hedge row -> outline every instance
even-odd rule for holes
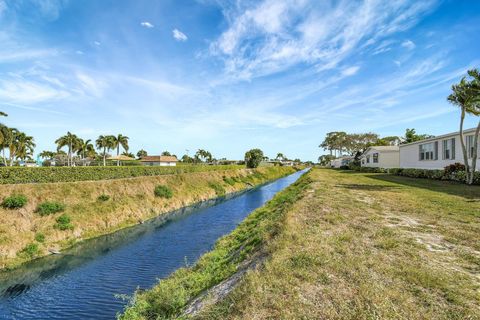
[[[196,172],[227,170],[243,168],[243,166],[235,165],[219,165],[213,166],[195,165],[171,167],[149,166],[113,167],[34,167],[30,168],[22,167],[4,167],[0,168],[0,184],[38,183],[66,182],[117,179],[144,176],[152,176]]]
[[[396,168],[386,169],[382,168],[361,167],[354,169],[361,172],[378,173],[385,173],[395,175],[415,178],[419,178],[440,180],[444,180],[455,181],[465,183],[466,179],[465,173],[463,170],[459,171],[455,171],[451,172],[447,170],[433,169],[422,169],[400,168]],[[475,172],[473,184],[480,185],[480,172]]]

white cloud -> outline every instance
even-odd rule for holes
[[[188,37],[182,32],[177,29],[173,29],[172,32],[174,38],[178,41],[184,41],[188,40]]]
[[[410,40],[405,40],[407,41],[402,42],[401,46],[409,50],[413,50],[416,46],[414,42]]]
[[[0,0],[0,17],[2,16],[5,11],[6,13],[7,8],[7,4],[4,2],[6,1]]]
[[[375,1],[355,2],[351,1],[329,2],[303,0],[299,1],[289,0],[283,1],[265,0],[261,2],[250,2],[251,6],[230,6],[223,9],[230,26],[210,45],[210,54],[221,58],[225,63],[225,72],[234,78],[247,80],[286,70],[301,63],[305,63],[316,66],[318,71],[330,70],[359,49],[370,45],[396,32],[405,30],[413,26],[421,16],[435,6],[436,0],[424,1],[420,4],[413,0],[395,1]],[[389,42],[384,42],[375,50],[376,54],[390,50]]]
[[[63,90],[60,90],[48,85],[23,79],[18,79],[0,80],[0,99],[6,101],[13,103],[26,104],[31,104],[43,102],[65,98],[69,96],[69,93]]]
[[[141,23],[140,22],[141,26],[148,28],[154,28],[154,25],[147,21],[142,22]]]
[[[342,70],[342,75],[347,76],[351,76],[356,74],[360,68],[359,66],[353,66]]]
[[[98,41],[94,41],[93,43],[97,46],[100,46],[102,44]]]

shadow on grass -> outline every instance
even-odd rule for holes
[[[414,178],[384,174],[369,174],[368,177],[377,180],[394,183],[409,187],[413,187],[427,189],[431,191],[444,193],[465,198],[469,202],[480,202],[480,186],[473,186],[451,181],[444,181],[429,179]]]

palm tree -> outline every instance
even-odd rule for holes
[[[14,135],[18,130],[13,128],[9,128],[5,126],[0,126],[0,129],[2,141],[0,145],[0,147],[2,150],[2,154],[4,165],[7,166],[7,159],[5,153],[5,149],[10,147],[13,142]]]
[[[0,111],[0,116],[8,117],[7,116],[9,115],[5,113],[4,112]]]
[[[15,130],[12,137],[9,147],[10,157],[10,166],[13,166],[14,159],[19,159],[24,160],[31,157],[33,155],[34,147],[36,146],[34,142],[34,138],[25,134],[25,133]]]
[[[103,155],[103,166],[106,166],[106,160],[107,150],[109,150],[113,148],[113,140],[114,136],[110,135],[100,135],[95,142],[96,144],[97,149],[103,150],[102,157]]]
[[[469,165],[467,149],[465,143],[464,133],[463,131],[464,121],[466,114],[480,115],[480,99],[479,97],[480,79],[478,70],[474,69],[467,73],[474,79],[470,81],[464,76],[459,83],[452,86],[452,93],[447,98],[448,101],[454,105],[458,106],[461,110],[460,125],[460,139],[464,160],[467,184],[472,184],[474,172],[476,165],[478,137],[480,130],[480,122],[477,128],[475,136],[474,152],[474,156],[472,159],[472,166]]]
[[[280,161],[285,159],[285,157],[283,153],[277,153],[276,160],[280,160]]]
[[[67,132],[67,134],[61,137],[54,142],[57,144],[57,151],[58,151],[64,147],[67,146],[68,150],[67,155],[67,166],[72,166],[73,164],[73,153],[77,151],[80,145],[80,140],[76,135],[71,133],[72,132]]]
[[[51,158],[55,157],[55,152],[51,151],[47,151],[45,150],[40,153],[39,154],[40,157],[44,159],[53,159]]]
[[[91,142],[91,139],[88,139],[84,141],[83,139],[80,139],[79,144],[77,151],[77,154],[81,156],[84,167],[86,164],[85,159],[90,156],[95,155],[95,150],[94,146]]]
[[[115,137],[114,135],[112,140],[113,144],[112,147],[117,149],[117,157],[119,156],[120,152],[120,146],[126,151],[128,152],[129,147],[128,144],[129,137],[125,136],[121,135],[123,134],[119,134]],[[117,159],[117,166],[121,165],[120,164],[120,160]]]

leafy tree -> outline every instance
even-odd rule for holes
[[[92,143],[91,139],[88,139],[84,141],[83,139],[79,139],[79,144],[77,150],[77,154],[81,156],[82,160],[84,166],[86,166],[86,161],[84,160],[88,157],[95,157],[96,154],[94,145]]]
[[[57,144],[57,151],[61,150],[62,148],[66,146],[67,148],[67,166],[69,166],[73,165],[73,153],[77,151],[80,147],[81,141],[76,135],[71,133],[72,132],[67,132],[67,134],[59,138],[55,141],[55,144]]]
[[[107,152],[108,151],[112,149],[114,144],[113,141],[114,136],[110,135],[101,135],[97,138],[96,142],[96,146],[98,150],[103,150],[102,154],[103,162],[103,166],[106,166],[106,162]]]
[[[112,144],[113,149],[117,148],[117,157],[119,156],[120,152],[120,147],[121,147],[126,151],[128,151],[129,147],[128,143],[129,137],[125,136],[121,135],[123,134],[118,134],[117,136],[113,136],[112,140],[113,146]],[[121,161],[117,160],[117,166],[120,166],[120,162]]]
[[[465,77],[461,79],[460,83],[452,85],[452,93],[446,98],[450,103],[459,107],[461,112],[460,123],[460,139],[464,161],[466,177],[466,181],[468,184],[472,184],[476,165],[478,140],[480,129],[480,121],[475,134],[474,151],[472,159],[472,164],[469,163],[468,152],[465,143],[464,132],[463,127],[466,114],[478,116],[480,115],[480,78],[478,69],[468,70],[469,78]]]
[[[160,154],[163,156],[171,156],[171,153],[167,151],[164,151]]]
[[[195,161],[194,158],[191,157],[186,154],[182,156],[181,161],[184,163],[193,163]]]
[[[322,149],[327,150],[332,154],[337,155],[337,153],[342,156],[343,150],[344,152],[347,145],[347,133],[342,131],[340,132],[331,132],[327,133],[325,140],[321,143],[319,147],[324,148]]]
[[[329,154],[327,155],[321,155],[318,159],[318,161],[321,166],[328,166],[330,165],[330,161],[335,159],[337,158],[333,155]]]
[[[195,160],[195,162],[206,162],[208,163],[212,161],[212,157],[213,158],[211,153],[203,149],[199,149],[196,153],[194,158]]]
[[[25,160],[26,158],[30,159],[33,154],[35,145],[33,136],[29,136],[22,132],[16,130],[12,132],[12,138],[9,145],[10,161],[10,166],[13,166],[13,161],[16,159]]]
[[[137,158],[147,157],[146,156],[148,155],[147,151],[146,151],[142,149],[138,151],[137,154]]]
[[[402,144],[405,144],[414,142],[430,138],[434,137],[434,136],[427,134],[417,134],[414,128],[410,129],[407,128],[405,134]]]
[[[283,153],[277,153],[277,155],[275,159],[278,161],[283,161],[285,158],[286,160],[286,158]]]
[[[256,168],[260,164],[263,159],[264,156],[263,151],[257,148],[258,149],[252,149],[246,152],[245,155],[245,161],[247,168]]]
[[[130,152],[125,151],[121,154],[128,157],[135,158],[135,155],[134,154]]]
[[[8,115],[4,112],[0,111],[0,116],[2,116],[7,117]]]

